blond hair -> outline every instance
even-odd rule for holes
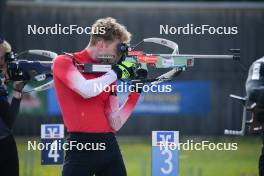
[[[123,43],[129,43],[131,39],[131,33],[127,31],[126,27],[123,25],[117,22],[116,19],[115,19],[111,17],[107,17],[107,18],[98,19],[92,26],[93,29],[103,29],[105,33],[101,34],[91,34],[90,38],[90,42],[89,45],[94,46],[98,41],[102,39],[106,42],[113,42],[114,40],[118,40]]]

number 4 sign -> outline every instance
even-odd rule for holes
[[[178,176],[178,152],[179,136],[179,132],[177,131],[153,131],[152,134],[152,176]]]
[[[64,155],[64,151],[62,146],[64,143],[64,125],[62,124],[45,124],[41,125],[41,143],[45,146],[43,150],[41,152],[41,164],[44,165],[62,164],[63,163]]]
[[[64,151],[60,146],[64,143],[64,139],[41,139],[41,141],[46,147],[41,152],[41,164],[44,165],[52,165],[63,164],[64,155]]]

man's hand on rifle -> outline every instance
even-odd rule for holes
[[[128,61],[123,61],[119,64],[114,65],[112,69],[114,70],[117,75],[118,79],[126,80],[133,79],[135,76],[136,64]]]

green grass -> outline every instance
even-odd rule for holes
[[[245,137],[241,138],[231,137],[220,138],[212,137],[196,137],[190,136],[186,137],[181,137],[181,142],[186,142],[187,139],[196,141],[206,140],[212,142],[238,142],[238,151],[188,151],[180,150],[180,176],[198,176],[200,172],[202,176],[229,176],[254,175],[258,175],[258,159],[261,149],[261,143],[260,138],[254,137]],[[141,138],[121,137],[119,140],[121,151],[123,155],[127,170],[129,176],[149,176],[151,168],[151,140],[147,138]],[[61,171],[61,166],[44,166],[40,165],[40,151],[27,151],[27,140],[35,140],[38,138],[33,138],[17,137],[17,143],[19,152],[20,164],[20,175],[23,176],[53,176],[60,175]]]

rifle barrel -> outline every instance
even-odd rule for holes
[[[191,54],[146,54],[146,56],[154,56],[169,57],[181,57],[186,58],[201,59],[234,59],[235,55],[207,55]]]
[[[39,63],[44,64],[53,64],[53,61],[38,61]]]

